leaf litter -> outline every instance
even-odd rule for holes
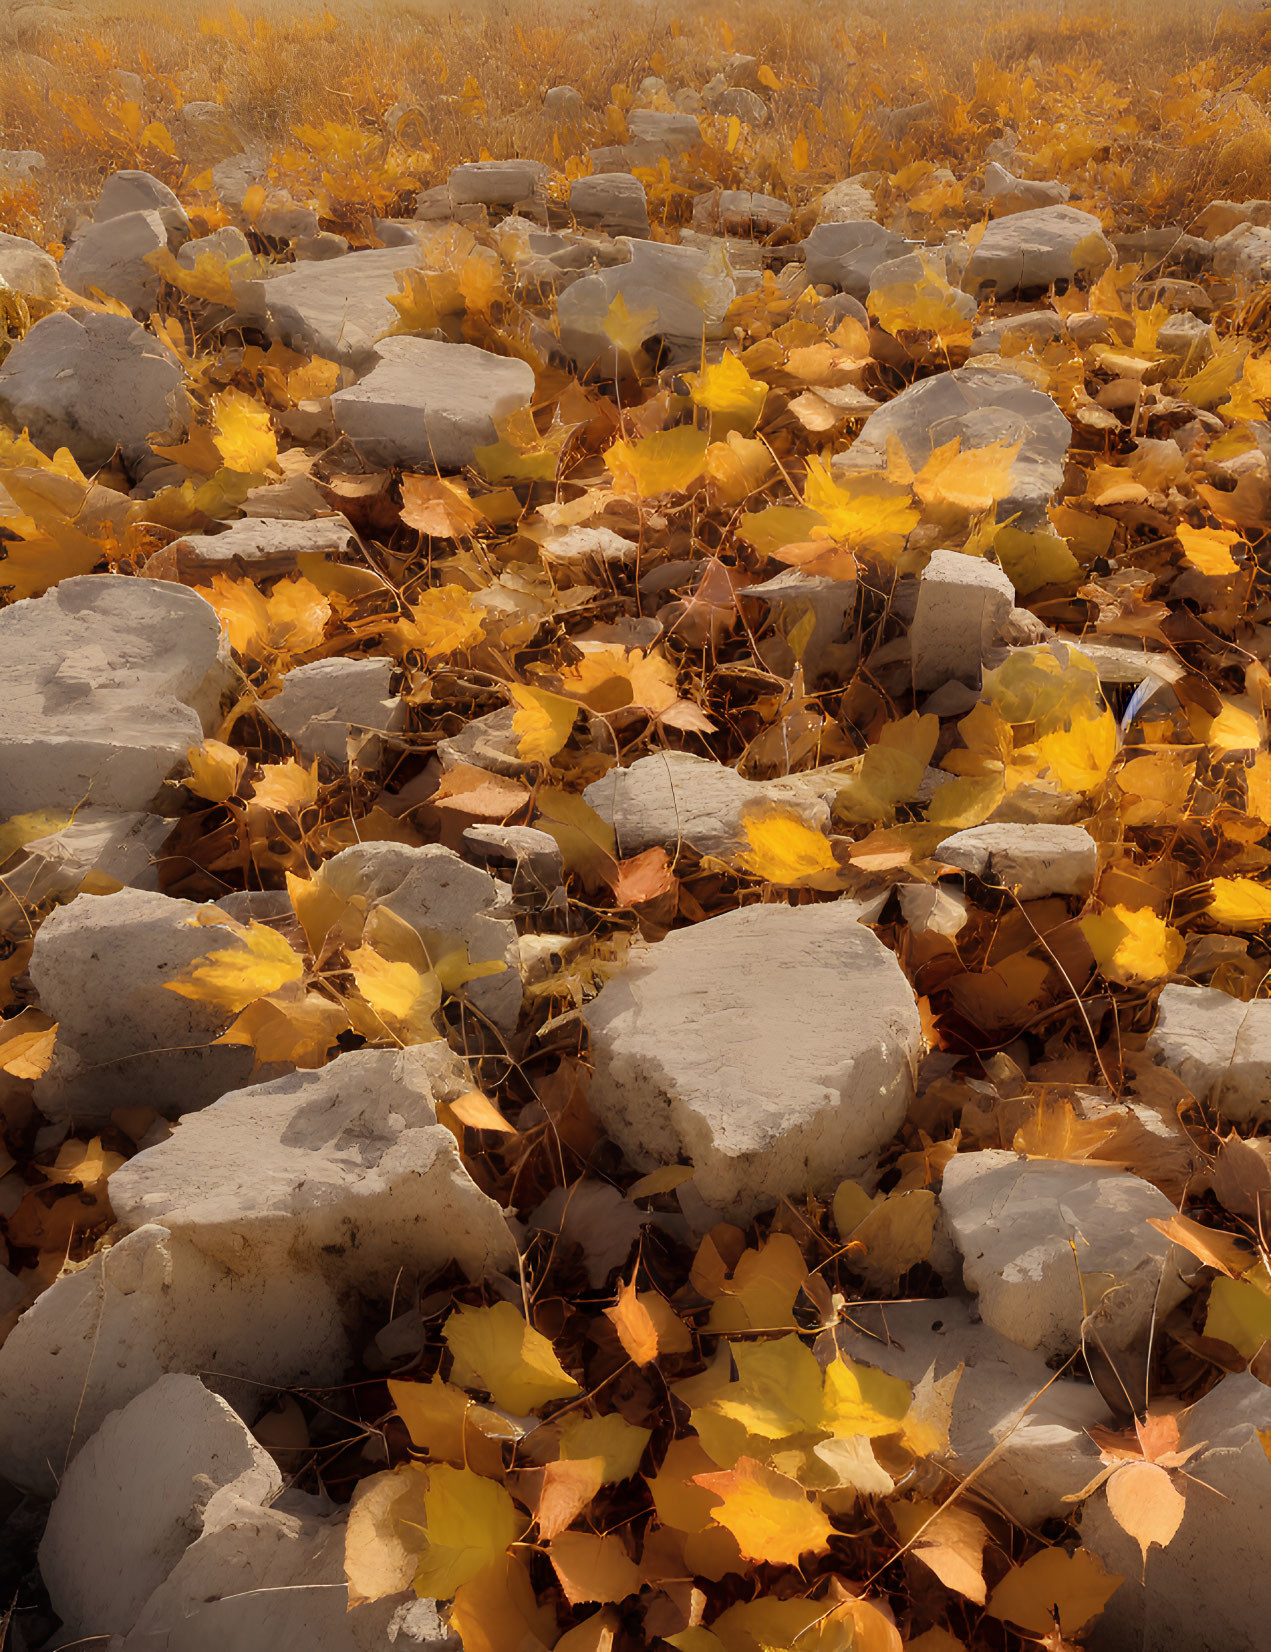
[[[224,1016],[220,1041],[252,1047],[259,1063],[319,1068],[349,1048],[462,1040],[481,1084],[438,1109],[476,1182],[524,1218],[519,1277],[431,1281],[420,1348],[337,1398],[358,1421],[303,1472],[349,1505],[346,1564],[352,1603],[413,1589],[442,1602],[465,1647],[950,1648],[1083,1641],[1119,1585],[1071,1524],[1028,1530],[952,1466],[952,1406],[974,1369],[910,1382],[847,1355],[833,1336],[865,1303],[941,1297],[939,1180],[955,1154],[1003,1148],[1035,1160],[1126,1169],[1164,1190],[1180,1214],[1151,1224],[1186,1255],[1187,1294],[1155,1327],[1145,1391],[1122,1391],[1121,1430],[1091,1429],[1105,1468],[1073,1501],[1097,1498],[1142,1553],[1168,1548],[1197,1495],[1179,1420],[1227,1372],[1271,1369],[1266,1153],[1256,1128],[1222,1135],[1212,1096],[1147,1059],[1153,1004],[1172,982],[1207,986],[1252,1009],[1266,998],[1271,759],[1267,754],[1268,319],[1264,296],[1152,232],[1184,220],[1217,239],[1246,222],[1170,162],[1181,132],[1203,124],[1214,180],[1252,200],[1267,163],[1265,69],[1237,112],[1224,87],[1268,43],[1257,18],[1223,20],[1209,55],[1152,97],[1102,74],[1078,16],[1045,25],[1044,54],[1025,54],[1027,20],[995,26],[971,78],[925,102],[817,96],[809,56],[756,25],[754,57],[721,19],[677,27],[622,81],[579,99],[580,133],[630,144],[657,245],[694,245],[695,201],[770,188],[809,235],[850,173],[862,215],[929,245],[852,309],[807,282],[788,231],[748,228],[712,253],[735,294],[710,338],[658,344],[657,311],[618,291],[600,321],[609,356],[576,369],[542,337],[559,272],[536,271],[525,219],[421,229],[383,336],[443,338],[529,363],[535,392],[458,475],[376,466],[334,435],[329,398],[351,371],[225,315],[293,251],[263,228],[275,180],[357,251],[376,247],[453,164],[499,148],[508,89],[466,75],[432,107],[393,104],[378,85],[349,123],[296,121],[241,192],[196,167],[167,78],[145,61],[149,121],[117,90],[95,107],[69,90],[22,118],[71,128],[102,170],[135,163],[177,187],[197,236],[239,224],[246,254],[155,257],[150,329],[180,363],[195,411],[185,439],[153,450],[172,478],[140,490],[118,457],[93,474],[15,429],[3,433],[3,597],[14,603],[95,571],[173,577],[172,549],[254,507],[283,521],[341,511],[352,529],[346,551],[302,554],[293,568],[179,572],[217,610],[237,669],[236,698],[172,784],[172,831],[158,862],[165,892],[208,900],[237,889],[285,896],[283,915],[241,923],[212,907],[206,954],[170,988]],[[917,1102],[875,1180],[702,1231],[688,1164],[635,1177],[591,1117],[579,1008],[624,968],[628,949],[745,904],[861,900],[915,988],[927,1050]],[[111,1233],[109,1180],[154,1122],[143,1107],[50,1141],[32,1097],[58,1046],[24,974],[38,926],[65,899],[114,887],[95,872],[48,896],[24,875],[66,816],[0,821],[4,1245],[22,1307]],[[506,966],[473,960],[460,937],[419,932],[323,868],[351,843],[464,844],[479,823],[536,828],[556,845],[566,882],[517,910],[522,943],[546,942],[515,1039],[494,1040],[468,989]],[[1044,391],[1072,428],[1061,482],[1040,510],[1018,510],[1019,433],[913,451],[893,434],[875,464],[842,466],[871,411],[971,361]],[[628,855],[584,789],[662,751],[694,753],[785,790],[785,802],[747,805],[729,847],[704,854],[682,836]],[[1106,233],[1030,294],[970,297],[956,259],[1010,217],[975,181],[987,141],[1005,145],[1022,203],[1064,199],[1096,214]],[[913,590],[936,549],[1000,573],[1015,593],[1011,621],[958,694],[915,696]],[[270,726],[269,701],[301,665],[386,658],[406,719],[379,750],[351,736],[344,761],[308,757]],[[1006,878],[959,878],[937,848],[959,829],[1080,819],[1100,849],[1091,887],[1036,896]],[[652,159],[640,151],[640,110],[671,116],[670,79],[705,89],[708,69],[747,95],[703,105],[699,143]],[[538,124],[548,224],[569,227],[569,185],[597,168],[564,120]],[[6,224],[51,246],[61,172],[5,191]],[[443,747],[502,715],[499,756],[441,768]],[[7,350],[72,295],[5,307]],[[512,51],[565,62],[566,35],[545,25]],[[255,24],[287,47],[322,45],[318,25]],[[238,50],[238,14],[202,32]],[[762,596],[784,569],[794,601]]]

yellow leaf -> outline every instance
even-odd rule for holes
[[[858,554],[889,560],[897,556],[921,518],[909,487],[873,472],[848,472],[838,479],[823,460],[813,457],[808,463],[804,486],[804,506],[816,512],[833,540]]]
[[[294,759],[289,758],[279,764],[263,764],[260,777],[253,782],[251,802],[254,806],[278,813],[297,813],[316,804],[318,796],[317,760],[307,768]]]
[[[268,409],[246,393],[230,389],[213,398],[212,406],[216,445],[228,470],[255,475],[277,468],[278,454]]]
[[[551,1645],[557,1636],[556,1608],[550,1603],[540,1606],[525,1567],[510,1553],[483,1574],[478,1582],[460,1587],[448,1612],[451,1629],[458,1634],[465,1652],[508,1652],[508,1648],[525,1648],[529,1652]]]
[[[894,1288],[902,1275],[926,1259],[931,1249],[937,1207],[935,1195],[927,1189],[912,1189],[905,1192],[890,1194],[871,1209],[851,1232],[853,1252],[849,1263],[871,1289]],[[857,1246],[863,1247],[864,1256],[855,1253]]]
[[[413,1446],[433,1459],[473,1468],[476,1472],[498,1478],[503,1468],[502,1448],[498,1439],[489,1437],[506,1426],[497,1415],[476,1404],[466,1393],[436,1376],[423,1381],[388,1380],[391,1400],[407,1429]],[[482,1420],[490,1422],[490,1430],[482,1429]]]
[[[329,944],[343,945],[360,941],[365,921],[367,898],[349,897],[335,889],[320,869],[311,879],[302,879],[291,873],[286,874],[287,892],[294,912],[304,932],[309,949],[315,961],[321,959]]]
[[[89,1191],[103,1183],[126,1161],[123,1155],[104,1149],[99,1135],[87,1143],[72,1139],[62,1143],[53,1166],[44,1168],[43,1173],[48,1183],[75,1184]]]
[[[835,1435],[861,1435],[874,1439],[900,1432],[913,1397],[910,1386],[900,1379],[841,1355],[826,1369],[823,1388],[823,1427]]]
[[[742,828],[747,846],[737,857],[739,864],[753,876],[781,887],[804,887],[831,889],[841,886],[842,873],[828,840],[823,833],[808,825],[796,814],[773,808],[749,809],[742,816]]]
[[[278,581],[267,598],[253,583],[216,574],[212,577],[210,589],[205,594],[219,615],[233,650],[244,658],[266,661],[283,654],[298,655],[314,649],[321,641],[331,614],[330,604],[322,592],[306,578]]]
[[[1221,754],[1236,751],[1258,750],[1262,744],[1262,734],[1258,719],[1249,712],[1230,702],[1224,701],[1222,710],[1207,725],[1203,737],[1212,749]]]
[[[975,302],[949,284],[944,271],[942,257],[919,254],[923,272],[917,279],[891,282],[870,291],[867,302],[868,311],[885,331],[897,336],[908,331],[930,331],[945,346],[959,341],[969,343],[975,317]]]
[[[0,1070],[19,1080],[34,1080],[43,1074],[52,1058],[57,1034],[57,1023],[52,1023],[41,1012],[28,1007],[17,1016],[0,1023]]]
[[[422,1529],[427,1515],[424,1501],[428,1472],[419,1464],[407,1463],[395,1470],[382,1472],[361,1480],[355,1487],[346,1527],[344,1563],[350,1607],[402,1592],[411,1586],[423,1540]]]
[[[453,1381],[464,1387],[484,1387],[498,1405],[518,1415],[525,1415],[554,1399],[566,1399],[579,1392],[579,1384],[563,1370],[548,1339],[528,1325],[510,1302],[501,1302],[489,1307],[459,1307],[449,1318],[442,1333],[454,1358]]]
[[[219,1045],[248,1045],[255,1049],[258,1063],[283,1063],[303,1069],[315,1069],[325,1064],[340,1034],[350,1029],[349,1017],[340,1005],[317,993],[305,993],[295,986],[249,1004],[215,1043]]]
[[[894,1504],[892,1512],[901,1539],[915,1558],[923,1562],[944,1584],[980,1606],[985,1603],[987,1591],[983,1573],[983,1551],[989,1536],[986,1525],[971,1512],[956,1505],[941,1506],[921,1500]]]
[[[1080,926],[1105,979],[1124,985],[1149,984],[1169,977],[1180,967],[1186,948],[1182,935],[1149,909],[1114,906],[1080,919]]]
[[[805,133],[801,130],[790,149],[790,163],[793,171],[800,172],[807,170],[809,163],[809,143]]]
[[[796,1334],[765,1343],[735,1343],[732,1350],[739,1377],[713,1405],[719,1414],[742,1424],[748,1433],[776,1441],[820,1429],[823,1404],[822,1375],[817,1360]]]
[[[635,442],[617,441],[605,452],[605,463],[614,478],[615,488],[626,494],[644,497],[687,492],[705,473],[708,436],[687,424],[649,435]]]
[[[187,757],[191,770],[191,776],[184,784],[197,795],[215,803],[225,802],[235,794],[246,767],[246,757],[232,747],[217,740],[205,739],[201,746],[188,748]]]
[[[445,585],[425,589],[416,596],[410,614],[386,634],[386,641],[398,656],[418,651],[427,663],[450,654],[469,650],[480,641],[485,629],[487,611],[474,602],[472,594],[460,586]]]
[[[834,1530],[818,1505],[812,1502],[797,1481],[745,1456],[732,1469],[694,1476],[696,1483],[721,1498],[721,1503],[711,1510],[711,1519],[731,1532],[742,1555],[755,1561],[796,1566],[804,1553],[824,1553]]]
[[[1117,754],[1117,726],[1110,710],[1096,716],[1076,718],[1068,728],[1043,736],[1033,745],[1057,782],[1065,790],[1086,793],[1096,791],[1105,781]]]
[[[269,996],[290,982],[301,980],[304,972],[303,961],[280,934],[253,919],[244,927],[225,920],[225,927],[232,928],[240,944],[209,952],[179,979],[165,983],[166,989],[193,1000],[208,1003],[237,1015],[256,999]]]
[[[473,1582],[499,1559],[523,1534],[526,1524],[504,1486],[464,1468],[441,1464],[430,1467],[423,1500],[426,1519],[427,1543],[420,1556],[414,1579],[415,1592],[423,1598],[448,1599],[460,1588]]]
[[[730,430],[724,441],[712,441],[706,451],[706,466],[712,501],[718,505],[734,506],[740,504],[765,483],[777,466],[768,445],[763,440],[742,437],[737,430]]]
[[[433,1018],[442,1003],[442,983],[431,969],[422,969],[414,962],[386,958],[372,946],[365,944],[348,952],[348,962],[360,996],[388,1035],[406,1044],[429,1042],[441,1036]]]
[[[772,506],[761,511],[742,515],[738,524],[738,536],[761,555],[777,555],[786,545],[807,543],[817,526],[824,527],[824,519],[820,511],[808,507]]]
[[[1181,523],[1175,531],[1187,561],[1202,574],[1213,577],[1229,577],[1239,571],[1237,563],[1231,554],[1232,546],[1242,542],[1243,536],[1236,532],[1217,528],[1193,528]]]
[[[564,1531],[551,1540],[547,1550],[569,1604],[574,1606],[584,1602],[617,1603],[638,1592],[642,1583],[641,1573],[629,1556],[619,1535],[604,1536],[582,1531]]]
[[[1206,909],[1215,921],[1229,928],[1246,929],[1259,929],[1271,922],[1271,889],[1249,878],[1235,877],[1220,877],[1213,880],[1212,893]]]
[[[647,1365],[657,1358],[659,1350],[658,1328],[647,1306],[641,1301],[633,1283],[620,1284],[616,1305],[604,1310],[606,1318],[610,1320],[628,1357],[640,1366]]]
[[[599,1458],[603,1465],[602,1484],[615,1483],[629,1478],[638,1472],[640,1461],[652,1435],[652,1430],[629,1423],[616,1412],[589,1418],[574,1412],[561,1427],[559,1450],[560,1459]]]
[[[1211,1283],[1204,1335],[1229,1344],[1246,1360],[1252,1359],[1264,1342],[1271,1340],[1271,1275],[1265,1262],[1261,1262],[1238,1280],[1220,1276]]]
[[[1095,1555],[1080,1547],[1071,1555],[1059,1547],[1043,1550],[1007,1574],[994,1590],[987,1606],[988,1615],[1036,1635],[1045,1635],[1054,1628],[1056,1612],[1063,1636],[1072,1637],[1099,1615],[1123,1579],[1107,1571]]]
[[[609,307],[603,325],[604,334],[616,348],[630,356],[634,356],[650,333],[657,321],[657,310],[651,307],[635,311],[630,310],[623,295],[619,291]]]
[[[1048,585],[1070,585],[1080,577],[1081,569],[1066,540],[1057,534],[1043,530],[1029,532],[1010,526],[1002,526],[995,535],[992,543],[998,560],[1018,593],[1026,596]]]
[[[711,415],[711,437],[722,437],[728,430],[748,434],[753,431],[763,410],[769,387],[764,381],[753,378],[736,354],[726,351],[719,363],[705,366],[699,374],[685,374],[692,401]]]
[[[74,816],[60,810],[42,809],[14,816],[0,824],[0,866],[4,865],[10,858],[29,843],[59,832],[71,822]]]
[[[519,684],[510,684],[508,690],[516,708],[513,719],[513,728],[518,740],[517,754],[522,761],[546,764],[564,747],[570,737],[579,708],[575,702],[541,689]]]
[[[1106,1494],[1109,1512],[1126,1533],[1140,1545],[1145,1565],[1150,1546],[1167,1547],[1177,1531],[1185,1511],[1185,1501],[1167,1471],[1157,1464],[1144,1461],[1125,1463],[1111,1475],[1106,1485]]]
[[[1017,1130],[1012,1141],[1012,1151],[1030,1157],[1077,1162],[1087,1159],[1115,1134],[1116,1125],[1078,1118],[1071,1101],[1064,1099],[1052,1101],[1045,1098],[1039,1101],[1035,1115]]]

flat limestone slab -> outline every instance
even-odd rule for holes
[[[0,611],[0,659],[4,665],[5,691],[0,700],[0,819],[41,808],[71,810],[84,802],[118,811],[145,810],[191,746],[200,744],[217,711],[221,692],[232,680],[227,651],[216,610],[194,591],[170,583],[111,575],[94,575],[64,580],[43,596],[16,602]]]
[[[759,906],[742,909],[677,932],[646,950],[585,1009],[595,1073],[590,1104],[611,1136],[642,1170],[685,1159],[695,1164],[697,1186],[706,1201],[731,1219],[744,1220],[787,1195],[830,1194],[842,1178],[865,1170],[903,1121],[912,1093],[921,1030],[913,993],[893,955],[858,920],[854,903],[836,902],[803,907]]]

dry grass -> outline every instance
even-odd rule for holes
[[[112,167],[137,163],[188,189],[210,161],[236,146],[263,145],[292,182],[319,196],[332,155],[294,129],[331,122],[362,135],[366,167],[387,160],[427,185],[458,161],[486,154],[533,154],[576,172],[588,147],[618,133],[641,79],[657,73],[673,88],[702,86],[728,50],[755,55],[779,78],[771,125],[745,134],[731,155],[735,177],[803,198],[848,173],[877,167],[890,174],[916,163],[974,172],[988,138],[1010,125],[1044,172],[1063,177],[1096,210],[1149,224],[1186,221],[1214,196],[1271,196],[1270,13],[1167,0],[1147,8],[1138,0],[1027,7],[981,0],[865,0],[848,14],[838,0],[725,4],[686,15],[663,3],[451,6],[398,0],[339,8],[275,0],[238,8],[191,5],[175,15],[149,0],[101,6],[11,8],[6,26],[15,45],[0,68],[0,129],[8,146],[40,149],[50,161],[38,188],[0,197],[0,222],[57,239],[59,202],[91,194]],[[556,133],[541,117],[542,92],[561,81],[578,87],[590,114],[583,130]],[[217,147],[185,137],[179,110],[188,101],[216,101],[224,107],[234,134]],[[879,112],[930,100],[935,112],[898,143],[890,139]],[[390,139],[386,115],[404,102],[417,114]],[[796,172],[789,159],[801,133],[808,141],[808,165]],[[140,76],[145,90],[137,102],[117,71]],[[172,137],[172,155],[154,142],[153,121]]]

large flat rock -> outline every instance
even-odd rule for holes
[[[1171,1259],[1171,1242],[1148,1222],[1150,1218],[1170,1219],[1176,1208],[1155,1186],[1115,1167],[1025,1158],[1007,1151],[989,1150],[957,1154],[945,1169],[941,1197],[942,1210],[962,1257],[966,1284],[977,1293],[981,1319],[1008,1340],[1051,1359],[1066,1357],[1081,1347],[1084,1318],[1102,1307],[1104,1346],[1121,1352],[1142,1348],[1154,1315],[1164,1315],[1186,1292]]]
[[[163,1581],[199,1530],[201,1513],[217,1494],[232,1486],[250,1487],[258,1504],[283,1489],[280,1471],[231,1408],[192,1375],[166,1375],[106,1420],[63,1477],[40,1548],[41,1572],[67,1637],[127,1634],[152,1591]]]
[[[344,1053],[322,1069],[295,1073],[230,1094],[182,1122],[171,1137],[129,1161],[111,1177],[111,1203],[117,1217],[127,1224],[160,1223],[241,1274],[284,1275],[296,1269],[322,1273],[337,1286],[388,1297],[395,1286],[456,1260],[469,1276],[478,1280],[491,1268],[515,1265],[516,1252],[501,1208],[474,1185],[459,1157],[454,1135],[436,1120],[435,1100],[454,1098],[472,1085],[461,1063],[442,1042],[399,1049]]]
[[[353,253],[329,262],[305,262],[267,280],[240,283],[235,292],[245,313],[261,317],[267,332],[292,347],[363,371],[374,363],[376,342],[400,319],[388,296],[400,294],[399,272],[420,265],[420,248],[416,242],[409,245],[387,247]]]
[[[181,433],[190,421],[191,407],[178,358],[134,320],[117,315],[78,310],[56,312],[43,318],[11,349],[0,368],[0,412],[16,429],[27,429],[33,442],[51,456],[58,447],[67,446],[82,467],[93,469],[107,463],[117,448],[130,464],[148,453],[150,437],[158,432],[169,438]]]
[[[595,1070],[590,1102],[607,1131],[642,1170],[686,1158],[695,1165],[697,1186],[707,1202],[733,1219],[746,1219],[787,1195],[830,1194],[842,1178],[870,1169],[879,1150],[900,1127],[911,1099],[921,1031],[913,993],[893,955],[858,921],[854,904],[841,902],[793,908],[773,905],[744,908],[675,933],[646,950],[585,1009]]]
[[[241,1392],[254,1404],[261,1387],[325,1384],[343,1380],[353,1353],[333,1291],[313,1274],[239,1276],[160,1226],[148,1225],[101,1249],[76,1271],[63,1274],[26,1310],[0,1347],[0,1478],[49,1497],[67,1468],[109,1413],[125,1405],[167,1372],[204,1374],[235,1394],[239,1378],[251,1381]]]
[[[528,363],[463,344],[403,337],[384,340],[378,347],[376,366],[358,383],[331,396],[331,407],[337,428],[350,438],[367,462],[430,471],[458,470],[475,462],[475,448],[496,442],[496,421],[529,404],[534,390],[534,372]]]
[[[0,701],[0,819],[38,809],[72,810],[83,802],[118,811],[139,811],[151,803],[170,774],[211,727],[232,673],[216,610],[194,591],[172,584],[113,575],[94,575],[65,580],[41,597],[22,600],[0,610],[0,660],[4,661],[5,692]]]
[[[916,382],[869,416],[854,444],[834,460],[834,469],[851,470],[884,467],[889,440],[898,439],[912,467],[921,468],[936,449],[957,438],[963,453],[1000,443],[1020,445],[1010,471],[1010,491],[998,504],[998,520],[1020,517],[1024,526],[1035,525],[1060,487],[1072,434],[1068,420],[1052,398],[1018,375],[973,364]]]
[[[1216,988],[1170,984],[1163,989],[1158,1000],[1156,1024],[1148,1039],[1147,1050],[1159,1063],[1175,1072],[1202,1103],[1215,1107],[1230,1124],[1256,1124],[1271,1113],[1271,1004],[1263,999],[1244,1002]]]
[[[173,1119],[251,1081],[255,1052],[248,1046],[214,1044],[233,1017],[225,1010],[167,989],[210,951],[235,944],[226,930],[195,923],[201,913],[220,917],[218,909],[144,890],[127,889],[103,896],[81,895],[53,911],[38,931],[29,969],[42,1008],[60,1023],[53,1062],[37,1084],[37,1101],[47,1116],[95,1125],[106,1124],[114,1108],[143,1104]],[[277,1076],[279,1067],[266,1068],[263,1077]]]

